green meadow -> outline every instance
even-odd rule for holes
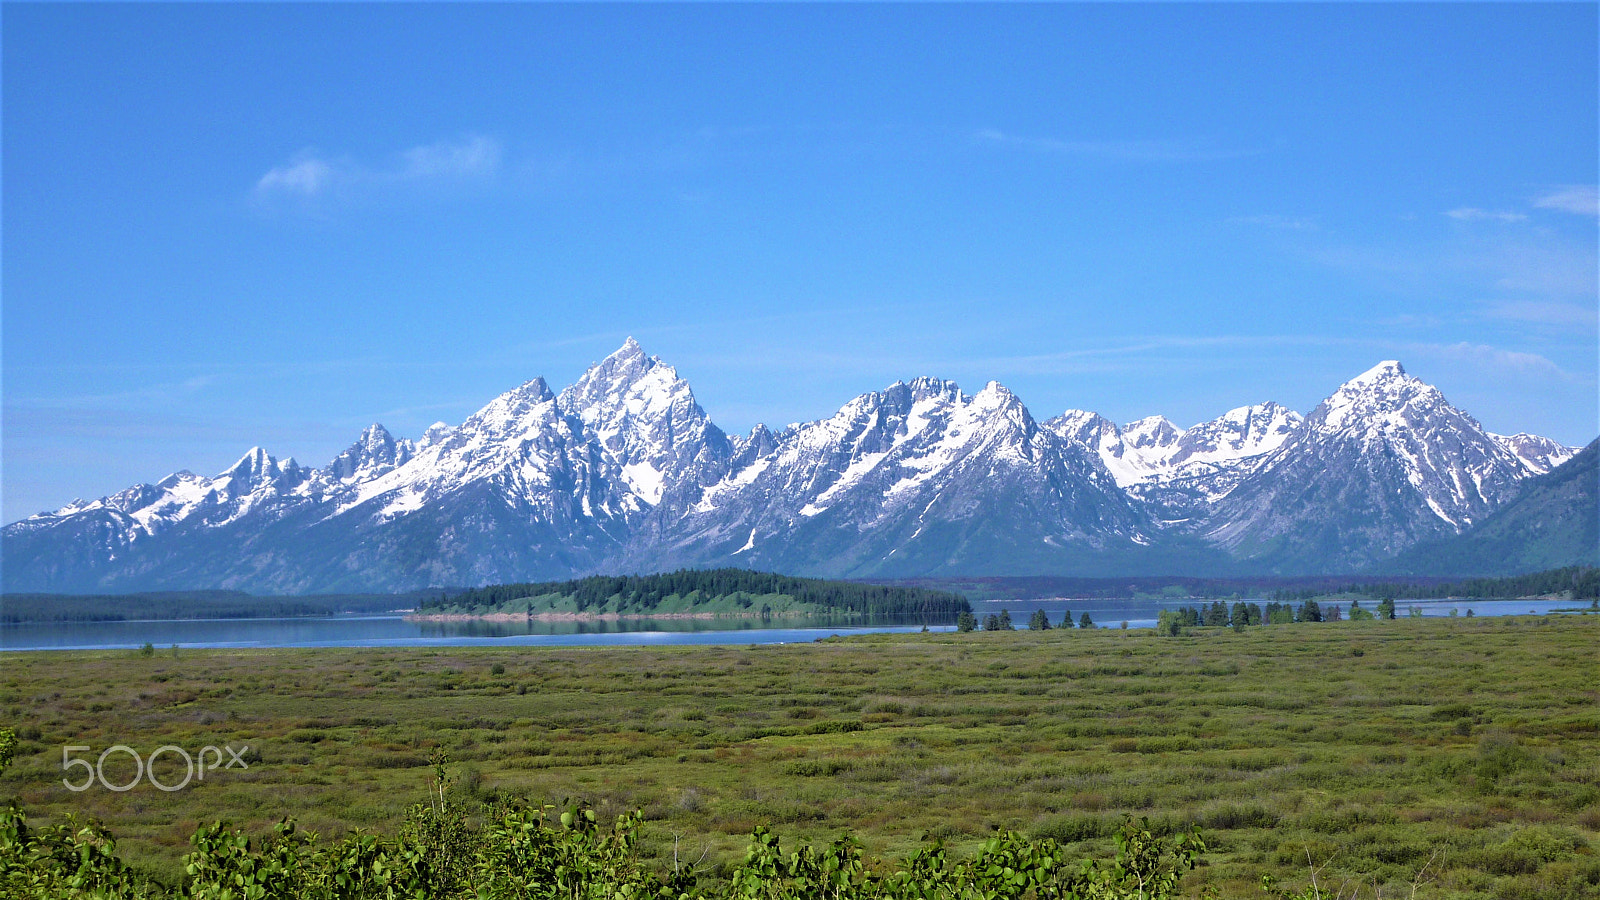
[[[642,855],[667,870],[675,855],[714,879],[742,859],[753,828],[768,825],[786,843],[826,843],[848,831],[876,858],[899,859],[932,839],[968,855],[999,829],[1057,839],[1091,857],[1113,855],[1112,833],[1128,814],[1172,834],[1198,823],[1209,847],[1183,892],[1258,897],[1263,873],[1299,890],[1315,874],[1322,891],[1424,897],[1600,897],[1600,615],[1347,622],[1191,631],[1175,638],[1144,630],[943,633],[864,636],[803,645],[571,649],[359,649],[10,653],[0,656],[0,724],[18,732],[17,759],[0,779],[0,803],[14,798],[38,825],[74,816],[103,820],[130,862],[173,882],[197,824],[225,818],[260,836],[286,815],[328,839],[355,829],[387,832],[429,794],[436,751],[448,756],[457,800],[480,805],[511,794],[541,803],[588,802],[603,819],[642,809]],[[63,745],[90,761],[118,743],[147,756],[158,747],[230,746],[249,760],[168,794],[144,782],[125,792],[63,787]],[[132,759],[118,752],[104,763],[109,782],[131,779]],[[182,780],[182,762],[170,751],[155,766],[164,783]]]

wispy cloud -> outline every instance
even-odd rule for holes
[[[1529,217],[1525,214],[1506,211],[1493,211],[1471,207],[1462,207],[1445,212],[1444,215],[1459,221],[1493,221],[1505,223],[1517,223],[1526,221]]]
[[[1535,207],[1560,211],[1587,216],[1600,216],[1600,193],[1595,185],[1563,185],[1536,198],[1533,203]]]
[[[1060,375],[1147,369],[1153,360],[1167,365],[1180,355],[1198,353],[1203,359],[1218,351],[1251,348],[1257,349],[1336,345],[1350,342],[1344,339],[1315,336],[1314,335],[1230,335],[1186,336],[1166,335],[1132,336],[1126,339],[1048,353],[973,359],[969,364],[971,368],[1003,374],[1015,373]]]
[[[257,181],[256,189],[258,193],[282,193],[302,195],[309,197],[318,195],[328,188],[334,177],[334,169],[327,161],[314,158],[304,158],[299,161],[271,169]]]
[[[1416,343],[1400,345],[1406,352],[1451,362],[1468,364],[1477,369],[1514,374],[1527,374],[1550,375],[1568,379],[1573,376],[1548,358],[1540,354],[1507,350],[1484,344],[1477,344],[1464,341],[1450,344]]]
[[[1315,219],[1310,217],[1299,217],[1270,214],[1229,217],[1223,221],[1227,224],[1258,226],[1283,230],[1306,231],[1317,230],[1319,227]]]
[[[1495,285],[1506,290],[1550,296],[1574,296],[1595,297],[1600,274],[1595,247],[1590,243],[1547,238],[1540,240],[1509,241],[1496,247],[1486,248],[1481,255],[1464,260],[1463,265],[1478,264],[1486,271],[1498,276]]]
[[[1322,264],[1377,280],[1388,290],[1400,293],[1472,290],[1489,293],[1512,292],[1524,295],[1533,294],[1552,299],[1560,297],[1596,297],[1597,253],[1592,243],[1518,228],[1509,233],[1495,228],[1492,235],[1469,235],[1443,244],[1400,246],[1332,245],[1305,250],[1308,257]]]
[[[329,158],[309,149],[301,152],[291,162],[272,168],[257,181],[254,191],[257,199],[293,198],[308,200],[324,197],[341,190],[363,187],[376,188],[409,185],[439,184],[492,177],[500,171],[503,153],[499,141],[483,135],[469,135],[457,140],[445,140],[400,151],[387,164],[370,165],[344,158]]]
[[[1391,316],[1370,320],[1372,324],[1389,328],[1437,328],[1444,322],[1437,316],[1424,314],[1402,313]]]
[[[1594,305],[1555,301],[1515,301],[1489,304],[1484,311],[1484,315],[1489,318],[1565,328],[1579,328],[1594,330],[1600,322],[1600,313]]]
[[[7,408],[50,407],[75,408],[124,405],[148,401],[167,403],[189,397],[210,387],[217,379],[211,375],[199,375],[180,380],[157,383],[110,392],[41,397],[6,397]]]
[[[459,142],[443,141],[410,149],[402,154],[406,166],[393,177],[403,180],[423,178],[480,176],[493,174],[500,166],[502,150],[498,142],[483,135],[475,135]]]
[[[1227,160],[1255,156],[1268,152],[1268,148],[1244,148],[1220,146],[1206,139],[1156,140],[1067,140],[1045,137],[1020,136],[995,129],[982,129],[973,135],[979,142],[1040,152],[1054,153],[1127,162],[1178,162]]]

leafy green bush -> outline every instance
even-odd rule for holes
[[[1103,900],[1161,900],[1172,897],[1183,874],[1194,867],[1205,846],[1196,831],[1166,839],[1151,831],[1148,822],[1127,820],[1114,832],[1118,855],[1110,862],[1070,859],[1059,841],[1002,832],[988,840],[973,859],[955,861],[936,843],[917,852],[895,870],[867,858],[852,837],[784,853],[775,834],[757,826],[745,860],[727,880],[707,883],[675,861],[671,872],[654,872],[641,864],[636,850],[643,813],[625,814],[604,830],[592,809],[497,805],[478,826],[445,793],[450,779],[443,777],[431,802],[412,807],[396,838],[359,833],[326,845],[285,819],[259,846],[223,822],[197,829],[184,862],[184,882],[174,890],[146,879],[123,864],[110,837],[101,828],[65,825],[34,832],[17,806],[0,811],[0,896],[121,900],[170,896],[203,900],[356,900],[360,898],[450,898],[562,900],[896,900],[1011,900],[1076,897]]]

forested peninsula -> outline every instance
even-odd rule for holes
[[[950,624],[971,607],[965,597],[949,591],[802,578],[730,568],[631,576],[595,576],[571,581],[494,585],[447,593],[419,604],[415,617],[544,618],[806,618],[897,619],[930,624]]]

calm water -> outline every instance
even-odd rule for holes
[[[294,618],[151,621],[0,626],[0,650],[134,649],[148,643],[163,649],[175,645],[200,648],[268,647],[459,646],[568,646],[785,643],[813,641],[835,635],[921,631],[921,624],[894,622],[864,625],[858,621],[839,622],[684,619],[571,622],[410,622],[398,614]],[[1075,622],[1086,611],[1098,627],[1153,628],[1161,609],[1207,605],[1196,601],[1121,601],[1057,599],[973,603],[978,618],[1007,609],[1016,628],[1024,628],[1035,609],[1045,609],[1052,625],[1058,625],[1069,609]],[[1469,609],[1479,616],[1545,614],[1557,609],[1585,605],[1571,601],[1472,601],[1444,599],[1397,602],[1401,617],[1414,605],[1426,616],[1466,615]],[[951,626],[933,626],[930,630],[949,631]]]
[[[1120,627],[1124,621],[1131,628],[1154,628],[1161,610],[1195,606],[1204,611],[1212,601],[1188,600],[1167,601],[1143,600],[1099,600],[1052,598],[1039,600],[974,602],[972,606],[980,621],[988,614],[1008,610],[1016,628],[1024,628],[1035,609],[1044,609],[1052,626],[1058,625],[1069,610],[1075,625],[1083,613],[1087,611],[1097,627]],[[1407,617],[1411,607],[1416,607],[1427,617],[1456,615],[1465,616],[1470,609],[1476,616],[1541,615],[1560,609],[1587,607],[1589,601],[1562,601],[1426,599],[1396,601],[1397,616]],[[1362,607],[1370,612],[1376,610],[1376,601],[1362,600]],[[1245,602],[1266,606],[1266,599],[1246,598]],[[1339,605],[1347,618],[1349,603],[1344,602]]]
[[[843,634],[921,631],[921,624],[898,622],[864,625],[858,620],[836,623],[814,620],[787,621],[682,619],[569,622],[408,621],[398,614],[313,617],[212,620],[169,620],[0,626],[0,650],[95,649],[139,648],[148,642],[162,649],[175,645],[200,648],[418,646],[561,646],[776,643],[806,642]],[[952,630],[947,626],[934,626],[929,630]]]

